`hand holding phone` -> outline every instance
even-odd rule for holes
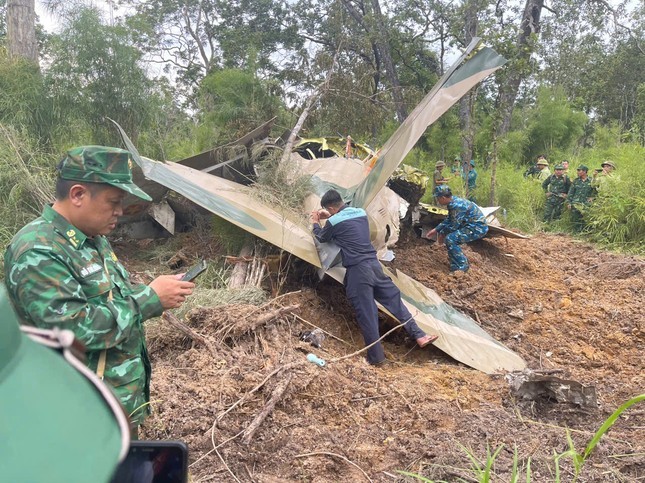
[[[185,273],[181,279],[183,281],[193,281],[201,274],[207,269],[207,265],[206,261],[202,259],[202,260],[192,267]]]

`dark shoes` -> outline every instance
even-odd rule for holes
[[[437,340],[439,336],[437,335],[426,335],[422,337],[417,339],[416,340],[417,345],[421,348],[425,347],[433,343]]]

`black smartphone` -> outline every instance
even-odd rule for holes
[[[185,443],[178,441],[132,441],[126,458],[118,467],[110,483],[186,483],[188,472],[188,449]]]
[[[207,264],[205,260],[201,260],[201,261],[187,271],[181,279],[183,281],[193,281],[202,273],[207,269]]]

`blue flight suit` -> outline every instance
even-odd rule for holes
[[[475,203],[459,197],[453,196],[447,207],[449,211],[449,216],[436,227],[436,231],[445,236],[445,242],[447,249],[450,262],[450,271],[467,271],[469,267],[468,261],[459,245],[468,242],[483,238],[489,230],[483,213]]]
[[[404,325],[405,330],[411,338],[417,339],[425,335],[401,300],[401,293],[389,277],[385,275],[370,240],[369,224],[365,210],[345,205],[335,214],[329,218],[323,229],[317,222],[313,226],[313,231],[318,241],[322,243],[334,241],[341,250],[342,263],[346,270],[344,282],[347,296],[356,313],[356,317],[366,345],[373,343],[380,338],[378,323],[378,310],[375,300],[381,304]],[[385,360],[383,346],[379,343],[367,350],[367,359],[370,364],[379,364]]]

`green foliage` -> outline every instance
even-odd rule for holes
[[[471,463],[471,473],[482,483],[490,483],[493,471],[494,462],[505,445],[500,445],[492,454],[490,448],[487,444],[486,453],[486,458],[480,461],[475,455],[473,451],[465,447],[461,446],[461,448],[467,455]]]
[[[49,102],[46,95],[46,88],[37,65],[19,58],[11,59],[4,48],[0,48],[0,122],[10,125],[25,132],[31,137],[37,139],[47,139],[50,131],[52,122]]]
[[[473,450],[460,445],[460,449],[464,452],[470,461],[470,468],[459,468],[450,466],[438,465],[431,465],[440,468],[447,468],[453,473],[456,471],[470,475],[465,478],[457,478],[456,482],[463,483],[474,481],[481,483],[489,483],[493,481],[495,463],[504,447],[503,443],[492,453],[488,444],[485,459],[481,460],[476,456]],[[521,462],[516,447],[513,454],[513,464],[509,481],[511,483],[519,483],[520,477],[525,476],[525,482],[530,483],[531,479],[531,457],[528,458],[525,465]],[[414,473],[403,471],[396,471],[403,475],[412,477],[425,483],[433,483],[435,481]],[[444,483],[444,480],[440,480],[436,483]]]
[[[499,158],[509,161],[516,166],[522,166],[525,161],[523,153],[526,152],[530,142],[530,136],[528,130],[518,130],[509,132],[503,139],[498,140],[498,154]]]
[[[237,256],[244,245],[246,243],[251,239],[251,235],[244,230],[219,217],[214,215],[211,224],[211,228],[213,236],[217,243],[225,249],[225,253]]]
[[[562,159],[562,154],[570,150],[581,137],[588,119],[584,113],[573,109],[561,88],[552,89],[541,88],[538,93],[536,105],[528,111],[528,120],[526,128],[529,144],[525,146],[524,154],[526,159],[533,160],[540,154],[546,154],[548,158]]]
[[[53,201],[53,168],[55,161],[38,147],[38,143],[10,126],[0,123],[0,221],[0,245],[3,251],[17,231],[40,214],[45,203]],[[0,259],[0,277],[5,273]]]
[[[611,176],[598,178],[598,193],[596,198],[587,213],[588,223],[586,235],[589,239],[609,248],[624,251],[643,254],[645,250],[645,173],[643,169],[643,162],[645,158],[645,148],[636,144],[621,144],[613,148],[589,151],[590,168],[598,166],[603,159],[610,159],[615,162],[617,169]]]
[[[562,453],[555,455],[556,475],[557,481],[559,481],[560,465],[560,460],[565,459],[571,459],[574,467],[574,477],[573,482],[575,483],[582,470],[583,466],[603,436],[617,421],[621,414],[635,404],[645,401],[645,394],[642,394],[627,401],[614,411],[610,417],[604,421],[600,428],[596,432],[585,448],[582,453],[577,452],[569,431],[566,434],[568,446],[568,450]]]
[[[502,207],[496,214],[505,226],[513,227],[526,232],[532,233],[540,230],[545,200],[545,195],[540,182],[534,179],[524,179],[523,170],[510,163],[501,162],[497,167],[496,176],[497,180],[495,205]],[[482,206],[489,206],[491,182],[491,170],[483,168],[477,168],[478,174],[477,188],[474,192],[476,202]],[[503,216],[504,210],[506,210],[506,217]]]
[[[201,114],[202,123],[199,129],[199,139],[201,147],[205,149],[237,139],[258,126],[277,115],[280,107],[279,99],[271,95],[268,89],[253,73],[235,69],[224,69],[212,73],[203,79],[200,89],[198,102]]]
[[[59,35],[53,38],[51,44],[52,63],[46,73],[46,86],[53,101],[53,107],[61,131],[74,127],[74,131],[83,135],[84,140],[63,138],[66,142],[87,144],[90,139],[92,143],[113,145],[119,142],[115,129],[107,122],[106,117],[114,118],[135,140],[142,128],[149,120],[149,109],[160,104],[151,82],[140,65],[143,54],[131,45],[130,32],[122,26],[108,26],[104,24],[98,10],[83,7],[71,13],[71,19]]]
[[[561,470],[560,465],[562,460],[569,459],[573,462],[574,476],[572,483],[576,481],[582,472],[583,467],[602,438],[617,421],[621,414],[635,404],[645,401],[645,393],[632,398],[624,403],[618,408],[606,419],[587,444],[582,454],[576,451],[575,445],[571,437],[571,432],[567,430],[566,435],[568,450],[562,453],[554,452],[554,482],[558,483],[562,480],[560,474]],[[468,477],[454,480],[460,482],[475,481],[479,483],[490,483],[495,475],[494,466],[504,446],[502,443],[493,453],[487,444],[485,459],[479,459],[473,450],[459,445],[470,461],[470,468],[459,468],[441,465],[430,465],[439,468],[449,468],[453,474],[455,470],[469,474]],[[517,483],[522,480],[531,483],[531,457],[527,458],[524,464],[521,460],[516,447],[513,453],[513,462],[508,481],[512,483]],[[433,480],[414,473],[403,471],[396,471],[400,474],[412,477],[425,483],[433,483]]]
[[[462,139],[459,126],[458,108],[458,104],[447,112],[427,130],[423,140],[424,147],[436,161],[442,160],[448,164],[457,154],[461,153],[462,146],[461,143]]]

